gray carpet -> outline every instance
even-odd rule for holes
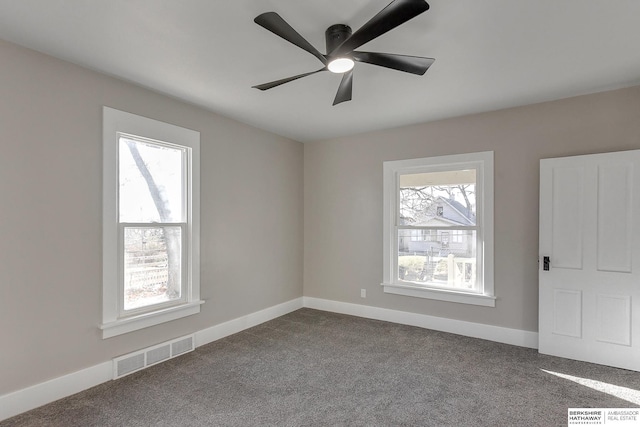
[[[0,426],[306,426],[566,426],[568,407],[640,407],[640,373],[540,355],[534,350],[412,327],[307,309],[301,310],[199,348],[193,352],[118,380],[109,382],[2,422]],[[626,396],[625,400],[545,371],[583,378],[600,387],[609,387]]]

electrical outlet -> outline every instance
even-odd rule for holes
[[[361,289],[361,298],[366,298],[366,289]]]

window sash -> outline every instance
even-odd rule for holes
[[[120,170],[120,139],[126,139],[149,145],[177,150],[181,152],[181,186],[182,190],[181,195],[179,218],[183,221],[189,221],[190,215],[189,211],[191,190],[190,185],[192,172],[190,168],[192,156],[192,148],[187,146],[177,144],[158,140],[123,132],[116,132],[116,167],[117,171],[116,178],[118,182],[116,198],[118,204],[120,200],[119,182]],[[118,218],[120,218],[120,210],[118,206]]]
[[[483,172],[482,165],[478,162],[469,162],[469,164],[453,165],[427,166],[408,171],[402,170],[397,171],[394,175],[395,196],[394,225],[397,227],[403,227],[406,225],[400,225],[401,212],[401,198],[400,175],[410,175],[424,173],[452,172],[468,170],[474,170],[476,178],[475,187],[475,199],[476,203],[475,212],[475,227],[480,227],[483,223],[483,199],[484,195],[483,184]],[[462,226],[456,225],[450,226],[412,226],[415,227],[442,228],[457,228]],[[413,227],[408,224],[407,227]]]
[[[395,254],[393,264],[394,269],[393,274],[394,281],[398,283],[411,284],[425,288],[435,288],[481,294],[484,292],[482,279],[483,275],[483,264],[482,237],[481,227],[477,225],[475,226],[429,227],[430,226],[395,226]],[[475,276],[475,280],[471,289],[466,289],[462,290],[458,287],[434,282],[421,282],[401,279],[399,263],[400,249],[398,245],[401,230],[419,230],[438,231],[444,231],[449,232],[449,245],[461,242],[454,242],[453,237],[453,231],[475,231],[475,263],[476,267]],[[414,243],[413,237],[413,233],[410,238]]]
[[[119,223],[118,228],[118,308],[119,318],[122,319],[179,305],[186,303],[189,299],[189,295],[188,248],[189,237],[187,232],[188,228],[188,223]],[[125,247],[124,236],[126,228],[142,228],[155,229],[164,227],[179,227],[181,231],[180,235],[181,239],[180,262],[180,297],[169,301],[146,305],[136,308],[125,310]]]

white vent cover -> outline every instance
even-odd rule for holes
[[[187,337],[182,339],[177,340],[171,343],[171,352],[173,357],[186,352],[193,350],[193,341],[192,337]]]
[[[195,339],[194,335],[189,335],[131,353],[113,359],[113,379],[117,379],[134,372],[194,350],[194,345]]]

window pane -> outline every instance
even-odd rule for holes
[[[476,230],[415,230],[400,229],[398,233],[398,280],[427,284],[431,286],[439,286],[473,291],[476,287]],[[425,240],[414,240],[415,232],[423,233]]]
[[[124,311],[170,301],[181,299],[181,253],[181,228],[175,226],[150,228],[125,227],[124,232]]]
[[[184,222],[183,213],[184,200],[183,157],[185,153],[183,149],[170,147],[132,139],[119,137],[119,222]]]
[[[411,174],[400,175],[399,211],[400,216],[398,225],[427,226],[441,227],[446,226],[476,226],[476,169],[464,170]]]

